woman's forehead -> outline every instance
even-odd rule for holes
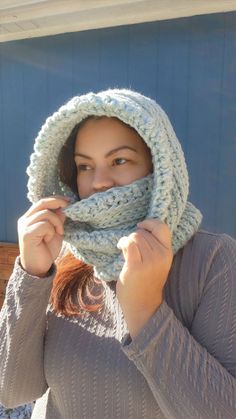
[[[122,122],[117,118],[112,117],[101,117],[99,118],[88,118],[84,124],[78,128],[76,136],[75,148],[88,148],[90,145],[95,147],[104,145],[119,146],[125,146],[129,145],[132,147],[139,148],[144,146],[147,147],[144,141],[135,129],[126,124]]]

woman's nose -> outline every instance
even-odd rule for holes
[[[94,191],[104,191],[116,185],[115,184],[115,183],[111,173],[108,168],[96,168],[94,172],[93,183],[92,188],[93,186]]]

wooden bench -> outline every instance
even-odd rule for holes
[[[7,283],[8,280],[12,272],[12,271],[16,256],[19,254],[19,248],[17,244],[0,242],[0,307],[1,309],[5,296],[5,291]]]

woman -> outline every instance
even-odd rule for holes
[[[38,135],[29,168],[28,198],[34,203],[21,218],[18,225],[20,254],[9,282],[6,298],[1,314],[1,329],[0,363],[1,379],[0,402],[12,407],[38,398],[32,418],[195,418],[234,418],[236,414],[235,396],[236,356],[236,306],[235,302],[236,242],[228,236],[199,231],[201,213],[187,201],[188,177],[182,150],[166,114],[154,101],[136,92],[115,89],[75,97],[48,119]],[[55,261],[61,251],[63,240],[69,247],[69,254],[62,256],[56,267]]]

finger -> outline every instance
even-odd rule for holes
[[[168,249],[170,249],[171,245],[171,233],[169,228],[167,224],[163,223],[161,220],[157,219],[147,219],[137,224],[138,227],[146,230],[151,233],[160,244],[164,247]]]
[[[141,260],[142,262],[142,257],[139,249],[137,245],[133,239],[129,235],[128,237],[124,236],[119,241],[117,245],[118,248],[122,250],[126,263],[140,263]]]
[[[61,208],[55,210],[52,212],[56,212],[55,213],[59,218],[63,224],[64,224],[66,217],[66,215],[62,212]]]
[[[130,235],[129,238],[135,242],[138,249],[141,257],[141,260],[144,264],[147,260],[147,262],[151,262],[156,256],[157,258],[157,249],[159,252],[160,248],[160,244],[151,233],[143,229],[140,229]]]
[[[134,258],[135,256],[134,252],[136,252],[136,258],[143,261],[145,255],[146,256],[150,256],[150,252],[152,252],[156,246],[156,241],[152,235],[152,234],[148,232],[143,229],[142,230],[140,229],[135,232],[131,233],[128,237],[122,237],[118,243],[117,247],[122,249],[125,259],[129,258],[128,257],[128,249],[129,251],[132,244],[134,242],[136,246],[129,252],[129,257],[131,252],[132,251],[133,253],[132,258]]]
[[[31,216],[26,219],[26,225],[29,226],[36,223],[41,222],[47,221],[48,222],[53,226],[55,230],[58,234],[63,235],[64,233],[64,229],[63,224],[61,220],[58,215],[53,212],[49,210],[43,210],[31,215]]]
[[[54,196],[52,197],[44,198],[33,204],[25,214],[27,216],[31,215],[41,210],[46,209],[54,210],[67,207],[71,201],[72,200],[68,197],[58,197]]]
[[[117,247],[120,251],[121,249],[125,258],[126,258],[127,251],[128,241],[128,237],[126,236],[124,236],[120,238],[117,244]]]
[[[54,228],[50,225],[51,226],[48,226],[47,232],[44,237],[44,239],[43,239],[45,243],[48,243],[52,241],[55,236],[56,233]]]
[[[152,252],[156,250],[158,244],[158,246],[160,246],[159,242],[156,239],[153,235],[153,234],[148,231],[144,229],[138,229],[137,232],[139,241],[142,240],[142,244],[141,241],[140,241],[140,245],[147,249],[148,252]]]
[[[42,221],[29,226],[28,227],[23,238],[25,242],[28,239],[26,238],[34,236],[37,243],[38,242],[42,242],[42,240],[46,242],[48,242],[52,240],[55,236],[56,232],[53,226],[50,222],[44,221],[43,223]]]

